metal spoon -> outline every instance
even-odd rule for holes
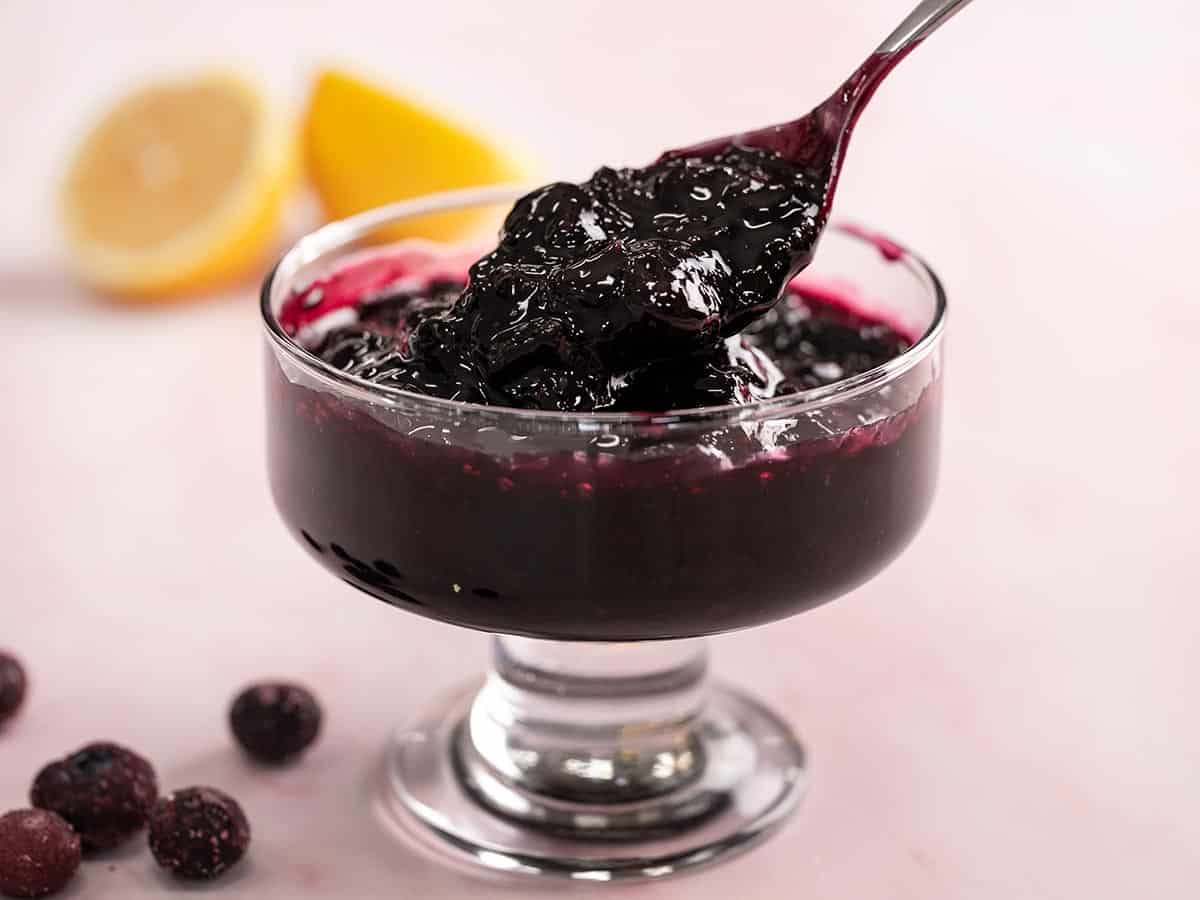
[[[879,85],[895,66],[929,35],[968,4],[971,0],[923,0],[836,92],[804,117],[786,123],[706,141],[686,148],[669,151],[664,157],[689,157],[710,155],[732,145],[770,149],[809,171],[813,177],[825,180],[821,217],[825,218],[831,205],[846,147],[857,119]]]

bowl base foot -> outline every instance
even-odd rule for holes
[[[386,752],[382,790],[385,809],[406,831],[429,849],[475,867],[534,876],[555,876],[584,881],[655,878],[723,859],[747,848],[783,823],[803,793],[806,779],[805,753],[789,727],[770,711],[743,693],[718,684],[713,687],[694,732],[705,762],[697,779],[658,796],[631,802],[572,801],[538,795],[491,776],[487,767],[476,761],[461,734],[478,686],[460,690],[433,704],[396,734]]]

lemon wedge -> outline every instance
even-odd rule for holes
[[[252,83],[226,72],[150,84],[122,98],[90,130],[73,156],[61,188],[61,206],[69,252],[79,276],[97,288],[119,296],[152,299],[209,290],[257,270],[275,245],[286,199],[297,178],[295,133]]]
[[[319,75],[310,99],[303,130],[304,151],[309,177],[317,190],[327,215],[335,220],[386,203],[440,191],[525,180],[531,167],[517,159],[516,155],[437,110],[340,71],[328,70]],[[384,238],[419,237],[445,241],[461,238],[502,212],[497,209],[494,217],[489,210],[435,214],[388,229]]]

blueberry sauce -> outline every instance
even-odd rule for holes
[[[569,411],[645,411],[753,401],[790,388],[768,360],[736,335],[775,305],[791,276],[808,264],[821,231],[823,182],[768,150],[727,146],[706,157],[666,156],[642,170],[602,168],[583,184],[554,183],[519,199],[504,223],[497,248],[471,265],[467,284],[452,303],[440,295],[411,299],[403,315],[386,318],[379,311],[367,330],[340,330],[328,336],[318,354],[360,377],[427,395],[507,407]],[[312,311],[339,301],[320,286],[297,295],[280,319],[294,334]]]
[[[929,508],[936,476],[940,409],[940,357],[936,345],[874,382],[865,376],[839,394],[786,403],[787,395],[861,376],[903,355],[919,336],[864,312],[827,289],[810,289],[793,280],[810,262],[827,221],[850,132],[873,92],[916,39],[875,53],[835,94],[802,119],[669,152],[640,170],[601,168],[586,182],[549,184],[516,201],[494,249],[467,266],[418,248],[360,257],[294,292],[279,309],[278,324],[293,341],[344,376],[405,392],[390,397],[342,389],[277,347],[268,378],[269,466],[275,503],[304,548],[347,583],[404,610],[489,631],[563,640],[627,641],[697,636],[773,621],[832,599],[872,577],[911,540]],[[635,414],[617,418],[520,415],[513,410]],[[901,247],[873,238],[884,264],[909,262]],[[476,406],[416,402],[413,393]],[[715,406],[736,408],[684,416],[679,412]],[[776,398],[785,400],[742,411],[736,407]]]
[[[273,495],[285,521],[307,552],[345,582],[400,609],[474,628],[566,640],[637,640],[703,635],[770,621],[829,600],[874,575],[910,540],[927,510],[936,474],[940,397],[934,369],[926,364],[891,382],[884,397],[872,391],[807,418],[686,428],[676,436],[589,434],[555,423],[489,426],[479,418],[401,404],[394,412],[309,382],[273,363],[268,381],[269,460]],[[623,406],[648,410],[751,401],[756,393],[780,395],[842,380],[893,359],[919,336],[873,316],[822,282],[803,276],[789,285],[784,300],[717,345],[717,353],[665,361],[657,376],[640,379],[622,391]],[[463,289],[463,269],[405,246],[353,260],[293,295],[288,330],[330,364],[376,384],[404,386],[408,371],[401,349],[412,322],[450,308]]]
[[[912,341],[884,323],[864,318],[843,305],[794,285],[787,290],[786,299],[752,322],[744,332],[722,340],[711,350],[673,357],[643,367],[640,376],[620,385],[621,410],[653,411],[746,403],[829,384],[879,366],[906,350]],[[314,344],[314,353],[340,370],[376,384],[411,389],[411,369],[403,349],[416,323],[450,309],[465,288],[462,281],[434,280],[423,290],[384,291],[355,310],[358,321],[326,331]],[[341,287],[336,278],[324,281],[318,290]]]

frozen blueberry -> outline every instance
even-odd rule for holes
[[[0,650],[0,723],[4,722],[13,716],[21,706],[26,694],[27,682],[23,667],[15,657]]]
[[[250,756],[262,762],[280,764],[296,757],[312,744],[320,730],[322,715],[320,706],[312,693],[300,685],[283,682],[263,682],[248,687],[235,698],[229,713],[230,724],[237,741]]]
[[[160,799],[151,813],[149,823],[149,844],[153,855],[160,866],[183,878],[206,880],[216,878],[239,861],[247,850],[250,840],[250,827],[243,810],[233,798],[216,789],[207,787],[190,787],[172,793]]]
[[[79,833],[84,851],[111,849],[123,843],[143,827],[158,795],[157,777],[150,763],[129,749],[110,743],[101,742],[88,745],[60,761],[53,762],[44,767],[35,779],[31,792],[31,805],[60,814]]]
[[[14,898],[35,898],[55,893],[67,884],[77,871],[81,860],[81,839],[66,821],[55,813],[37,809],[22,809],[9,812],[0,817],[0,893]]]

